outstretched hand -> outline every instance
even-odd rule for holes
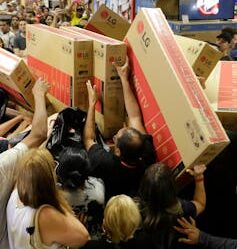
[[[35,83],[32,89],[32,94],[33,92],[34,96],[39,95],[41,95],[45,96],[48,91],[49,87],[50,87],[47,81],[42,79],[43,78],[39,78]]]
[[[115,62],[112,63],[115,67],[117,71],[119,76],[121,77],[119,78],[128,79],[130,71],[129,62],[128,57],[126,57],[126,59],[125,63],[121,66],[119,65]]]
[[[97,100],[96,87],[94,84],[93,88],[89,79],[86,83],[87,87],[88,94],[89,106],[94,106],[96,104]]]
[[[195,178],[203,175],[204,171],[206,170],[206,166],[203,164],[199,165],[196,165],[192,168],[194,169],[187,169],[186,171]]]
[[[183,217],[176,220],[178,221],[178,222],[181,227],[174,226],[174,229],[180,233],[186,235],[186,238],[179,238],[179,240],[177,241],[192,245],[194,245],[198,243],[200,234],[200,231],[196,226],[195,220],[191,217],[190,218],[190,222],[186,219]]]

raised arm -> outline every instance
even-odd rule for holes
[[[5,122],[2,124],[0,124],[0,136],[3,136],[4,135],[17,124],[21,122],[24,118],[23,115],[19,115],[14,118]]]
[[[46,138],[47,140],[47,116],[46,103],[45,96],[49,87],[45,80],[41,80],[43,79],[38,79],[35,84],[32,90],[34,96],[35,106],[35,112],[33,118],[32,124],[32,128],[30,133],[26,138],[22,140],[22,143],[26,144],[29,148],[38,147]]]
[[[125,63],[123,66],[118,66],[115,62],[114,64],[120,77],[123,89],[124,99],[125,103],[125,107],[128,115],[129,127],[135,128],[136,129],[142,133],[146,133],[143,123],[142,116],[135,96],[130,86],[129,79],[129,71],[130,73],[128,57]]]
[[[203,174],[206,169],[206,166],[204,165],[195,165],[193,169],[194,170],[188,169],[187,171],[194,177],[195,183],[195,188],[194,192],[193,201],[192,201],[196,207],[197,215],[204,211],[206,204],[206,195],[204,181],[204,174]]]
[[[93,144],[95,144],[95,106],[97,99],[96,91],[95,89],[95,85],[93,88],[90,81],[86,82],[88,94],[89,104],[86,121],[83,134],[83,139],[84,145],[87,151],[90,149]]]

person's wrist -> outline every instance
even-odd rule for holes
[[[194,176],[195,182],[200,182],[204,181],[204,175],[203,174],[199,174],[199,175]]]

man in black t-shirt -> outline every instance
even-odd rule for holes
[[[95,142],[95,105],[97,100],[95,90],[88,81],[87,85],[89,100],[89,106],[86,123],[84,130],[84,136],[83,138],[85,147],[88,153],[93,169],[92,175],[103,179],[105,184],[106,194],[106,199],[114,195],[121,194],[126,194],[132,196],[136,194],[140,181],[146,167],[156,162],[156,158],[153,147],[152,137],[146,134],[138,104],[129,84],[129,65],[128,60],[122,67],[114,65],[116,68],[121,79],[123,90],[126,110],[128,115],[129,127],[120,129],[114,137],[115,149],[114,154],[110,152],[105,151],[102,146],[101,146]]]

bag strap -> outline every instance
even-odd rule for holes
[[[41,206],[40,207],[40,208],[36,210],[36,211],[31,223],[31,226],[26,229],[28,229],[27,231],[30,235],[30,244],[32,248],[33,249],[41,249],[45,247],[46,246],[42,243],[40,234],[39,229],[39,215],[43,208],[48,207],[52,207],[51,205],[45,204]],[[63,246],[61,246],[60,249],[67,249],[67,247]]]

